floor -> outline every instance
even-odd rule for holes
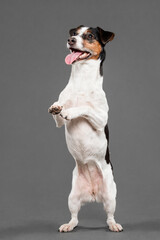
[[[89,224],[88,219],[85,221],[83,221],[83,225],[81,224],[76,228],[75,228],[73,232],[67,233],[59,233],[57,230],[59,225],[57,222],[47,221],[35,221],[24,224],[11,227],[4,228],[0,230],[0,239],[11,240],[40,240],[42,239],[49,240],[53,239],[58,240],[73,240],[71,239],[78,240],[85,239],[89,240],[92,239],[98,240],[96,239],[102,240],[106,239],[110,240],[114,239],[115,240],[127,239],[128,240],[134,240],[138,239],[139,240],[143,239],[148,240],[154,239],[155,240],[160,240],[160,220],[145,221],[141,222],[133,223],[123,223],[124,231],[120,233],[114,233],[109,231],[103,223],[99,223],[95,220],[93,224]]]

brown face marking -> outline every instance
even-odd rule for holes
[[[86,30],[83,35],[83,45],[84,47],[92,52],[92,56],[88,59],[98,59],[102,50],[101,44],[96,40],[94,36],[90,30]]]

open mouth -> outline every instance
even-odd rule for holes
[[[88,59],[91,55],[91,54],[90,52],[78,50],[79,49],[70,48],[71,52],[71,53],[66,56],[65,60],[66,64],[71,64],[77,61],[84,60],[84,59]]]

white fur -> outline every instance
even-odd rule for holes
[[[89,27],[83,27],[79,30],[79,34],[73,37],[76,39],[76,49],[82,50],[83,51],[87,50],[85,47],[84,49],[82,36],[84,33],[88,28]],[[67,48],[70,48],[70,46],[67,41]]]
[[[81,27],[80,32],[79,30],[79,35],[82,36],[84,32],[89,28],[87,27]]]
[[[121,231],[122,229],[121,225],[117,224],[114,219],[114,214],[116,203],[116,185],[114,181],[112,172],[111,165],[106,163],[105,157],[107,145],[107,140],[104,132],[104,128],[108,120],[108,110],[109,110],[105,94],[102,88],[103,78],[99,72],[100,64],[100,60],[90,60],[75,62],[72,66],[71,76],[67,85],[60,95],[58,101],[53,104],[53,106],[63,106],[61,113],[53,116],[56,122],[56,126],[60,127],[65,124],[65,130],[66,140],[69,151],[75,160],[76,164],[74,171],[73,169],[72,189],[68,199],[68,203],[71,214],[71,219],[69,223],[62,225],[59,229],[60,232],[64,232],[71,231],[78,223],[78,212],[83,203],[93,201],[102,202],[108,217],[107,222],[111,231]],[[86,30],[83,27],[82,30]]]

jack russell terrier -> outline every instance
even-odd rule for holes
[[[58,128],[65,124],[65,131],[67,146],[69,151],[75,160],[76,165],[73,171],[72,188],[68,200],[68,204],[71,215],[71,220],[67,223],[60,226],[59,231],[64,232],[72,231],[78,225],[78,213],[82,205],[86,202],[91,202],[93,201],[102,202],[107,215],[107,223],[110,231],[119,232],[123,230],[122,226],[115,222],[114,215],[116,204],[116,185],[114,181],[112,170],[112,165],[110,161],[109,148],[109,134],[107,122],[108,122],[108,111],[109,109],[105,93],[102,88],[103,80],[102,64],[105,58],[105,54],[104,45],[114,38],[114,33],[98,28],[85,27],[82,25],[69,31],[70,35],[67,44],[70,53],[65,59],[66,64],[71,64],[72,68],[71,75],[68,84],[60,94],[58,101],[53,104],[48,110],[52,115]]]

